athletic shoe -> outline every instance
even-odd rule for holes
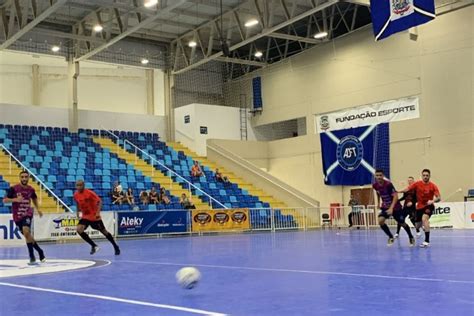
[[[421,231],[417,232],[416,233],[416,238],[420,238],[422,235]]]
[[[38,265],[38,262],[37,264],[36,259],[30,259],[30,262],[29,260],[28,265],[33,266]]]
[[[429,243],[425,241],[426,242],[424,242],[421,244],[420,245],[421,248],[426,248],[430,247],[430,243]]]
[[[41,252],[39,255],[40,262],[44,263],[45,261],[46,263],[46,259],[44,253],[44,252]]]
[[[115,251],[115,255],[120,255],[121,251],[120,252],[120,248],[116,248]]]
[[[96,253],[98,251],[99,251],[100,248],[97,246],[93,246],[91,249],[90,254],[92,255]]]
[[[415,238],[410,238],[409,243],[410,243],[410,247],[414,247],[416,244]]]
[[[399,234],[397,232],[394,236],[394,240],[395,239],[399,238]]]
[[[389,238],[387,244],[389,246],[393,245],[394,241],[394,238]]]

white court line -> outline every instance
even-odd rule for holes
[[[84,297],[103,300],[113,301],[123,303],[153,307],[164,309],[168,309],[173,310],[198,314],[212,316],[226,316],[226,314],[219,313],[202,310],[183,307],[171,305],[162,304],[158,304],[147,302],[120,298],[108,296],[98,295],[76,292],[65,291],[45,288],[35,287],[16,284],[10,283],[0,282],[0,286],[4,286],[18,288],[26,289],[36,291],[53,293],[74,296]]]
[[[468,236],[444,235],[431,235],[431,239],[444,238],[474,238],[474,236]],[[358,236],[357,234],[345,233],[336,233],[336,235],[341,236],[348,236],[353,237]],[[402,232],[401,235],[405,235],[407,234]],[[359,232],[361,232],[360,230]]]
[[[180,266],[189,266],[209,268],[213,268],[239,270],[261,271],[276,272],[300,273],[307,274],[332,275],[355,277],[370,278],[392,279],[416,281],[437,282],[455,283],[468,284],[474,284],[474,281],[456,280],[443,279],[427,278],[411,277],[405,276],[395,276],[371,274],[364,274],[340,272],[322,271],[300,270],[289,269],[267,268],[248,267],[236,266],[211,265],[203,264],[191,264],[156,262],[139,261],[127,260],[121,260],[114,263],[129,263],[146,264],[157,265]]]

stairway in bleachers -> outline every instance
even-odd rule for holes
[[[272,196],[266,193],[262,190],[257,188],[253,185],[245,181],[231,172],[213,162],[209,161],[206,157],[199,156],[194,152],[180,143],[174,142],[168,142],[167,145],[173,149],[178,152],[183,152],[186,156],[190,157],[194,160],[198,161],[202,166],[206,166],[211,170],[215,170],[216,168],[233,183],[237,184],[240,189],[244,190],[250,194],[257,196],[260,200],[269,204],[271,208],[283,208],[287,207],[283,202],[279,201]]]
[[[119,180],[124,189],[131,187],[134,191],[137,204],[139,190],[148,190],[153,186],[159,189],[159,184],[153,183],[152,179],[146,176],[108,150],[104,150],[101,146],[95,143],[85,132],[73,133],[64,128],[59,128],[27,126],[0,126],[7,131],[2,143],[24,164],[34,173],[68,205],[74,209],[73,194],[75,187],[75,182],[79,179],[85,180],[86,187],[94,189],[103,200],[103,211],[114,210],[129,210],[133,207],[126,205],[113,205],[111,199],[111,190],[114,182]],[[177,197],[172,197],[170,205],[152,205],[146,206],[140,205],[139,208],[152,210],[161,209],[182,209]]]
[[[155,182],[168,189],[172,196],[178,198],[184,193],[189,196],[189,191],[178,183],[174,181],[174,179],[161,170],[154,167],[146,161],[133,153],[131,153],[120,147],[109,138],[93,137],[94,142],[109,150],[125,161],[130,165],[139,170],[145,175],[151,178]],[[191,197],[197,209],[205,210],[209,209],[209,205],[203,202],[196,196],[191,195]]]
[[[22,170],[17,164],[16,162],[10,162],[10,156],[2,150],[0,150],[0,180],[0,199],[2,200],[0,203],[0,213],[9,213],[10,211],[3,203],[3,199],[5,196],[8,188],[19,183],[19,174]],[[38,201],[41,211],[45,213],[51,213],[64,212],[65,210],[62,205],[58,205],[58,202],[32,178],[30,178],[29,184],[34,188],[38,197]]]
[[[257,188],[252,184],[245,181],[231,172],[204,157],[198,155],[180,143],[174,142],[168,142],[167,145],[175,151],[183,154],[188,157],[193,161],[197,161],[204,167],[214,171],[217,167],[223,175],[228,177],[229,181],[237,185],[240,190],[245,193],[257,197],[264,205],[268,205],[271,208],[275,209],[276,219],[281,220],[285,218],[292,218],[297,221],[302,228],[304,226],[303,219],[303,215],[301,210],[290,208],[285,204],[262,190]],[[259,208],[259,205],[254,208]]]

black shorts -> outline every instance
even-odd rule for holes
[[[386,219],[392,217],[399,223],[403,224],[405,222],[405,218],[409,215],[402,209],[396,210],[393,211],[392,215],[389,215],[387,212],[388,209],[381,209],[381,211],[379,215],[379,217],[383,217]]]
[[[92,221],[85,219],[80,219],[78,225],[83,225],[85,226],[84,230],[86,230],[90,225],[92,229],[101,231],[105,229],[105,226],[102,220]]]
[[[20,232],[22,232],[22,228],[25,227],[27,227],[31,229],[32,221],[32,217],[28,216],[27,216],[25,217],[24,217],[18,221],[15,222],[16,226],[19,228]]]
[[[403,209],[403,213],[404,211],[406,215],[410,217],[410,219],[414,219],[415,217],[416,209],[413,207],[406,207],[404,208]]]
[[[421,222],[424,214],[428,215],[430,218],[435,209],[434,205],[429,205],[425,207],[420,209],[416,209],[415,216],[415,221],[417,222]]]

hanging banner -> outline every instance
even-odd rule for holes
[[[381,123],[385,123],[420,118],[419,101],[419,97],[411,97],[402,99],[383,102],[335,112],[318,115],[316,117],[316,129],[318,133],[323,133],[327,131],[332,131],[365,126],[376,125]]]
[[[220,210],[207,210],[203,211],[197,210],[192,210],[192,228],[193,232],[210,231],[228,231],[233,230],[242,231],[250,229],[249,216],[248,209],[234,209],[232,210],[226,209]]]
[[[384,170],[385,176],[390,178],[390,165],[389,124],[381,124],[373,126],[353,128],[331,132],[329,131],[320,134],[322,162],[323,163],[324,183],[327,185],[360,185],[371,184],[373,179],[373,175],[376,169],[380,169]]]
[[[79,219],[75,213],[66,213],[50,214],[46,213],[41,217],[35,216],[33,223],[33,230],[35,239],[40,241],[43,240],[76,239],[82,238],[76,234],[76,229]],[[101,215],[102,220],[106,229],[113,235],[115,234],[114,217],[114,212],[102,212]],[[98,237],[104,237],[100,232],[89,227],[86,231],[91,238]]]

